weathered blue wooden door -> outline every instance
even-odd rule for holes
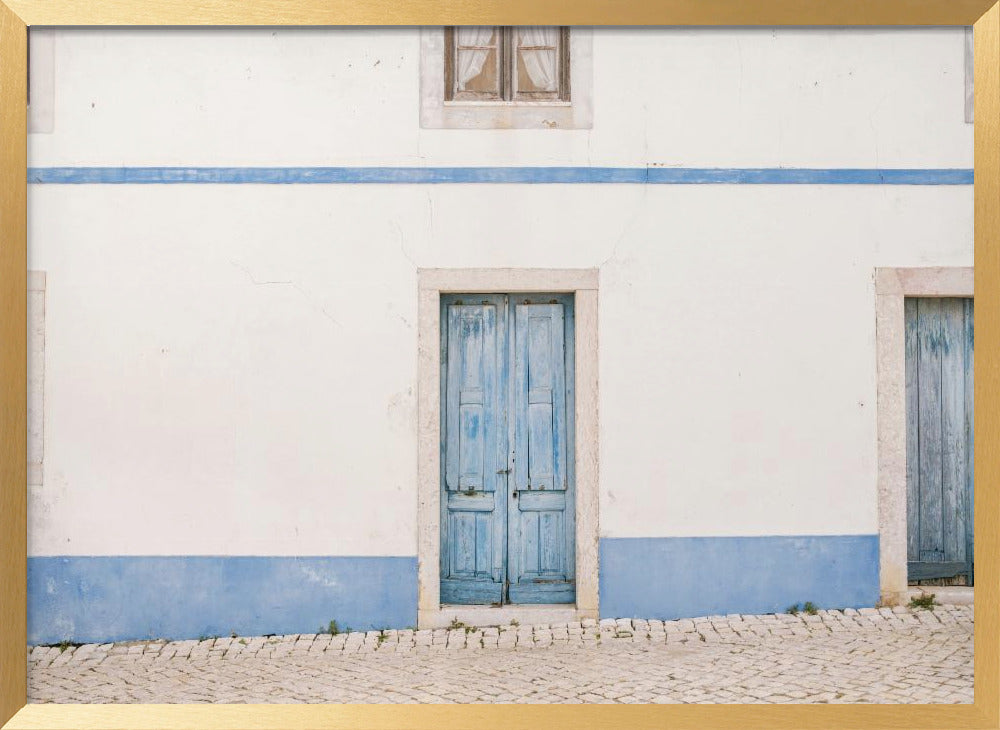
[[[973,300],[957,298],[907,298],[904,303],[905,319],[907,429],[907,517],[908,576],[911,581],[965,576],[970,586],[973,580]]]
[[[575,544],[573,448],[573,320],[571,295],[449,295],[442,297],[442,402],[441,603],[467,604],[536,603],[571,603],[575,601]]]
[[[504,385],[506,378],[507,306],[504,296],[484,296],[453,298],[444,305],[442,315],[442,467],[443,471],[441,503],[441,603],[490,604],[502,602],[505,580],[505,533],[507,448]]]
[[[565,342],[567,310],[566,302],[536,303],[528,298],[518,298],[514,304],[513,377],[510,399],[512,404],[513,468],[509,506],[508,595],[512,603],[566,603],[575,601],[574,562],[574,519],[572,482],[568,457],[570,450],[567,400],[572,391],[567,385],[573,369],[567,367]]]

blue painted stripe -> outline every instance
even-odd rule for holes
[[[242,635],[312,633],[335,618],[339,626],[364,630],[415,626],[417,605],[417,562],[415,557],[242,557],[171,556],[155,557],[110,556],[106,557],[32,557],[28,559],[28,643],[33,644],[63,641],[100,642],[159,637],[178,639],[237,633]]]
[[[600,613],[602,617],[636,617],[669,619],[720,614],[783,612],[793,604],[811,601],[822,609],[873,606],[879,598],[878,535],[847,536],[638,538],[605,538],[600,540]]]
[[[34,167],[28,169],[28,183],[47,184],[439,184],[462,183],[573,184],[671,184],[888,185],[972,185],[973,169],[827,169],[779,168],[561,167]]]

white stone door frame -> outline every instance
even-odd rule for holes
[[[456,619],[468,625],[507,625],[512,619],[524,624],[564,622],[598,617],[598,280],[598,269],[418,269],[418,471],[418,627],[423,628],[443,627]],[[523,292],[574,293],[575,337],[576,486],[576,605],[441,606],[440,592],[440,296],[449,293],[519,293]]]
[[[879,516],[880,574],[881,601],[886,605],[899,605],[907,602],[907,538],[905,342],[904,297],[973,297],[973,267],[934,267],[930,268],[875,268],[877,379],[877,460]]]

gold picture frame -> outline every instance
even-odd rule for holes
[[[625,0],[613,4],[600,0],[555,0],[542,4],[524,0],[468,0],[459,4],[437,0],[399,0],[370,3],[311,0],[0,0],[0,345],[0,622],[0,725],[13,730],[30,728],[415,727],[577,727],[910,728],[1000,728],[1000,567],[998,563],[1000,536],[1000,450],[992,447],[1000,437],[1000,7],[987,0]],[[869,26],[975,25],[975,284],[977,303],[975,483],[975,525],[978,581],[976,596],[974,704],[959,706],[919,705],[804,705],[546,706],[492,706],[220,705],[26,705],[26,537],[26,196],[27,176],[26,83],[28,26],[451,25],[456,24],[512,25]]]

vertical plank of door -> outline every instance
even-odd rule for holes
[[[904,303],[905,337],[905,388],[906,410],[906,475],[907,535],[907,561],[912,562],[919,561],[920,510],[919,429],[919,355],[918,300],[913,298],[905,298]]]
[[[565,498],[566,508],[563,517],[565,528],[566,542],[564,571],[568,581],[576,581],[576,480],[575,465],[576,443],[575,430],[576,424],[575,415],[575,301],[570,294],[563,308],[564,318],[564,352],[565,400],[564,404],[565,422],[565,440],[566,452],[564,470],[567,482]]]
[[[967,442],[965,416],[964,369],[965,341],[965,304],[962,298],[941,299],[942,336],[941,353],[941,384],[942,430],[941,447],[942,469],[942,548],[945,562],[965,562],[965,495],[967,484]]]
[[[918,311],[920,394],[918,407],[919,419],[919,459],[920,509],[919,562],[939,562],[943,560],[942,507],[941,401],[941,350],[942,338],[941,303],[939,299],[918,299]]]
[[[497,325],[496,370],[498,374],[495,398],[497,416],[495,425],[494,458],[497,474],[495,478],[496,490],[494,494],[494,518],[491,525],[493,551],[492,560],[494,580],[503,587],[507,582],[507,529],[509,510],[509,478],[511,465],[509,456],[508,423],[510,410],[508,393],[510,380],[509,361],[510,340],[509,335],[509,315],[508,296],[495,294],[492,298],[497,309],[498,317]],[[501,602],[506,601],[505,590],[501,588]]]
[[[504,602],[510,602],[509,586],[522,572],[520,551],[512,547],[521,544],[521,523],[517,497],[520,475],[526,464],[525,456],[520,453],[517,438],[518,425],[516,391],[519,381],[517,366],[519,349],[516,329],[517,325],[516,303],[511,296],[505,296],[505,304],[507,315],[507,374],[505,400],[507,407],[508,466],[511,470],[507,482],[508,488],[505,558],[505,588]]]
[[[450,517],[447,486],[448,470],[448,457],[447,440],[449,431],[447,410],[448,396],[449,349],[450,316],[447,298],[439,295],[439,329],[440,333],[439,370],[440,381],[439,400],[439,466],[440,472],[438,489],[439,503],[439,568],[438,573],[439,581],[447,576],[452,558],[450,554],[449,525]],[[442,603],[442,587],[439,582],[438,593],[434,600]]]
[[[461,372],[461,356],[463,347],[460,334],[461,324],[461,307],[449,304],[446,308],[447,316],[447,347],[446,358],[447,368],[445,401],[443,405],[445,413],[444,423],[445,427],[445,487],[449,491],[458,489],[460,468],[458,443],[459,439],[459,395]]]
[[[514,467],[510,481],[512,493],[520,496],[509,500],[508,531],[508,599],[515,602],[515,597],[510,595],[512,586],[516,587],[522,577],[530,570],[526,547],[532,541],[529,526],[520,505],[524,498],[529,480],[529,466],[530,454],[525,432],[525,415],[528,385],[526,368],[523,305],[517,302],[516,295],[511,297],[511,379],[509,383],[514,461]]]

